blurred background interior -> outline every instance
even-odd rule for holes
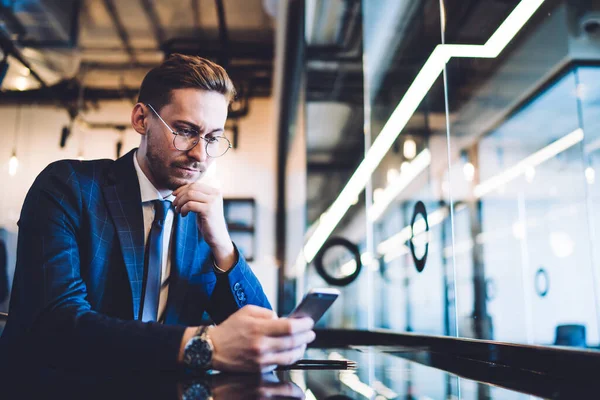
[[[279,315],[286,315],[309,288],[329,286],[341,287],[342,295],[319,323],[319,327],[394,331],[525,344],[599,349],[600,275],[600,183],[594,180],[600,162],[600,1],[592,0],[126,0],[0,0],[0,136],[0,184],[4,189],[0,201],[0,311],[6,311],[15,259],[17,222],[24,197],[37,174],[52,161],[65,158],[116,158],[138,145],[139,137],[129,126],[129,115],[144,74],[171,53],[196,54],[221,63],[231,74],[239,94],[230,111],[225,133],[235,146],[211,172],[221,184],[231,236],[249,260]]]

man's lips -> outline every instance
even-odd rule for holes
[[[189,173],[199,173],[200,171],[199,169],[183,166],[176,166],[176,168]]]
[[[180,172],[176,172],[176,175],[178,175],[183,178],[193,178],[197,177],[202,176],[203,172],[202,170],[197,168],[186,167],[179,165],[175,165],[175,169]]]

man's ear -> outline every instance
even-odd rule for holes
[[[131,124],[133,129],[137,132],[142,135],[146,135],[146,126],[147,110],[146,106],[142,103],[137,103],[134,107],[131,114]]]

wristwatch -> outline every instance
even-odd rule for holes
[[[181,400],[213,400],[211,390],[208,382],[197,380],[198,381],[186,382],[182,382]]]
[[[209,326],[203,326],[198,328],[198,330],[195,335],[191,338],[185,346],[184,351],[183,360],[186,366],[196,369],[211,369],[214,348],[211,340],[209,336]]]

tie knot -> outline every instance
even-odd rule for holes
[[[155,211],[155,215],[154,220],[164,222],[167,212],[171,205],[171,202],[164,200],[163,201],[159,200],[155,200],[154,202],[153,200]]]

